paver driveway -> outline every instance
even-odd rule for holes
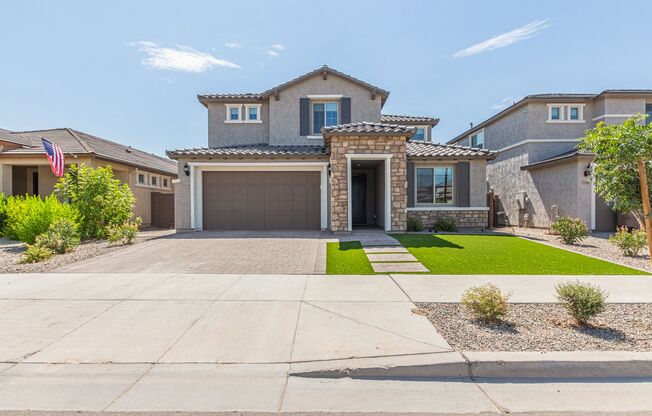
[[[56,272],[136,273],[140,272],[159,273],[211,273],[234,274],[324,274],[326,270],[326,242],[334,238],[331,234],[319,232],[210,232],[201,231],[176,234],[136,245],[102,256],[61,268]]]

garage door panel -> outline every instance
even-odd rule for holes
[[[316,172],[255,172],[203,172],[203,195],[204,229],[240,230],[272,229],[320,229],[320,174]]]

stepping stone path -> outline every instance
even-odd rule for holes
[[[429,270],[424,266],[404,247],[400,245],[384,245],[380,246],[374,245],[365,245],[363,241],[362,245],[365,253],[371,263],[372,267],[375,272],[381,272],[385,273],[396,272],[429,272]]]

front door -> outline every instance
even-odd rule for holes
[[[352,191],[351,193],[352,199],[351,203],[352,207],[352,224],[360,224],[367,225],[366,210],[366,199],[367,177],[363,174],[354,174],[352,177]]]

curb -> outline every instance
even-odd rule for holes
[[[552,378],[556,379],[577,378],[609,378],[613,377],[634,378],[652,377],[652,352],[608,351],[602,352],[586,351],[574,352],[450,352],[392,357],[360,358],[319,362],[292,363],[289,375],[299,377],[328,378],[462,378]]]

